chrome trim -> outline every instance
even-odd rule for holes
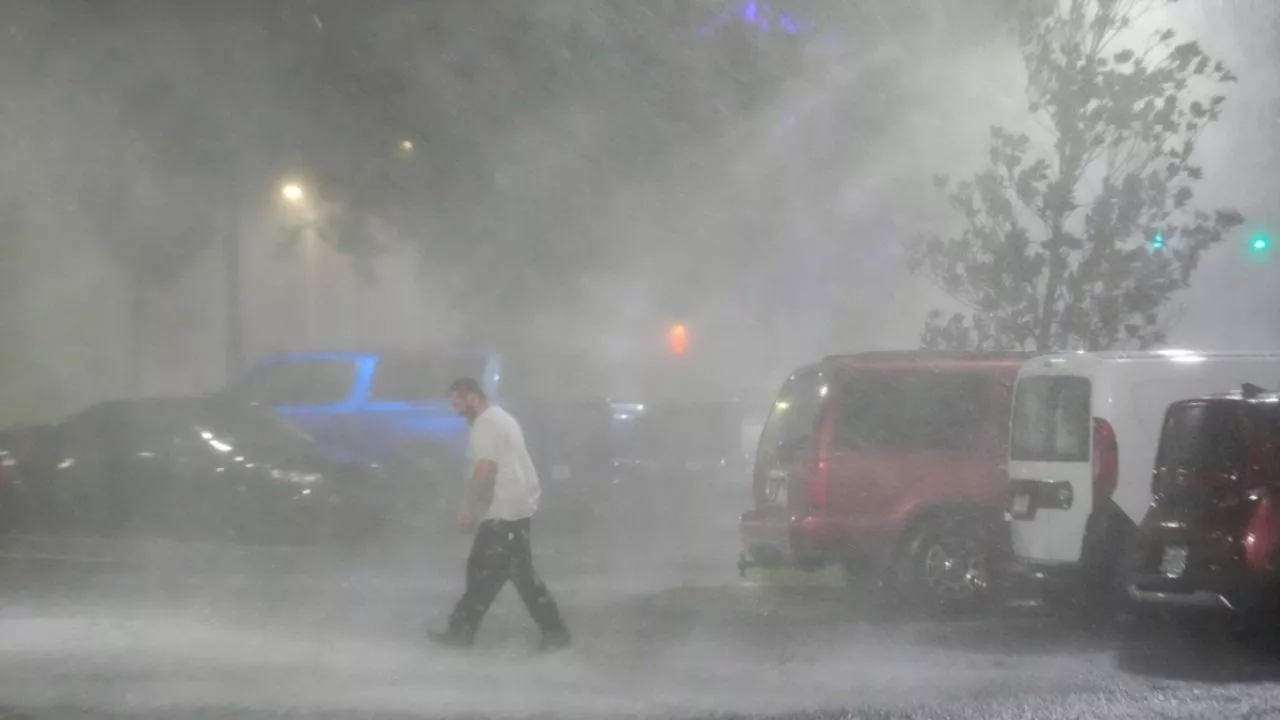
[[[1199,591],[1188,593],[1173,593],[1141,590],[1136,585],[1129,585],[1128,592],[1130,598],[1136,602],[1185,607],[1222,609],[1234,611],[1234,607],[1227,598],[1220,594],[1207,591]]]

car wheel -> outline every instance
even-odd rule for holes
[[[924,526],[907,542],[898,573],[900,585],[906,596],[904,600],[931,611],[950,613],[970,613],[982,609],[990,600],[995,583],[995,547],[990,530],[979,520],[956,516],[947,516]]]

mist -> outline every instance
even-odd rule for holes
[[[6,352],[32,376],[9,387],[5,412],[56,414],[105,397],[205,389],[224,381],[225,318],[219,247],[222,232],[239,233],[245,278],[246,355],[255,359],[280,350],[454,342],[538,344],[597,360],[660,355],[662,330],[673,320],[690,324],[699,364],[744,386],[773,385],[794,365],[821,353],[913,345],[921,316],[936,300],[903,269],[903,245],[937,206],[927,183],[931,173],[963,170],[979,157],[986,126],[1020,111],[1016,57],[995,38],[959,39],[945,21],[908,18],[872,51],[841,42],[839,29],[824,29],[801,64],[781,70],[710,67],[703,74],[711,89],[741,74],[771,90],[748,115],[725,115],[723,130],[709,140],[672,146],[638,164],[626,156],[636,134],[627,128],[679,123],[675,110],[652,109],[651,117],[620,117],[613,99],[629,87],[556,87],[563,100],[506,108],[500,98],[516,89],[473,83],[434,61],[442,50],[409,42],[414,7],[392,4],[358,19],[376,44],[361,49],[365,66],[415,68],[398,103],[411,112],[415,103],[505,113],[474,121],[500,127],[473,139],[499,167],[485,189],[442,202],[422,197],[426,212],[373,261],[372,280],[357,278],[347,254],[326,246],[313,247],[317,294],[313,338],[298,320],[307,284],[303,253],[281,250],[281,221],[271,178],[322,177],[340,155],[307,163],[289,137],[318,136],[324,153],[352,140],[323,129],[318,101],[296,102],[293,67],[358,41],[333,35],[346,19],[339,5],[284,3],[274,21],[301,38],[288,45],[232,8],[185,18],[122,2],[94,29],[68,14],[71,7],[24,6],[9,35],[13,47],[44,61],[18,75],[7,105],[10,173],[5,195],[21,231],[9,235],[17,259],[7,261],[7,326],[15,339]],[[191,260],[148,288],[138,323],[131,318],[130,278],[111,252],[110,233],[82,197],[106,185],[118,189],[131,213],[177,216],[160,231],[190,235],[173,241]],[[149,132],[179,146],[225,138],[239,165],[211,179],[193,165],[168,167],[135,144]],[[493,41],[464,10],[446,36],[454,56],[483,52]],[[138,88],[182,88],[149,114],[150,131],[129,116]],[[525,263],[531,252],[555,257],[516,286],[488,287],[484,279]],[[634,40],[690,55],[708,39],[692,33]],[[583,19],[567,8],[547,3],[529,22],[553,30]],[[364,149],[421,132],[402,118],[389,135],[352,142]],[[201,113],[202,101],[219,112],[187,130],[165,112]],[[850,113],[884,118],[876,133],[848,131]],[[47,52],[37,44],[75,36],[75,52]],[[215,183],[248,176],[230,196]],[[283,159],[262,152],[277,140],[287,148]],[[272,59],[268,69],[252,66],[258,56]],[[495,65],[485,79],[513,72]],[[428,141],[416,153],[441,152]],[[626,77],[645,82],[644,67]],[[804,275],[803,292],[788,279]],[[143,366],[131,383],[129,364]]]
[[[414,7],[391,4],[357,18],[368,41],[335,34],[355,17],[337,5],[282,3],[271,31],[232,8],[185,18],[121,3],[99,30],[65,19],[73,6],[16,6],[8,43],[42,62],[10,69],[5,200],[10,214],[6,353],[25,378],[6,387],[5,413],[58,413],[107,396],[206,389],[224,381],[225,314],[219,248],[222,232],[236,233],[242,243],[247,357],[290,349],[464,342],[547,346],[600,363],[661,354],[661,331],[673,320],[690,324],[699,364],[740,387],[771,386],[793,366],[824,353],[913,346],[925,311],[946,301],[904,270],[905,243],[950,222],[928,182],[934,174],[964,173],[981,160],[986,127],[1025,116],[1019,64],[1013,48],[994,34],[956,28],[954,17],[919,8],[873,45],[858,44],[865,27],[855,22],[812,29],[802,61],[780,69],[710,66],[697,78],[711,89],[735,79],[769,89],[748,114],[724,114],[722,130],[708,139],[666,146],[656,155],[634,147],[688,111],[654,106],[639,118],[615,99],[648,81],[645,67],[609,77],[609,84],[549,86],[553,100],[530,105],[537,88],[474,83],[435,59],[475,57],[496,41],[477,25],[480,10],[445,13],[449,49],[412,43]],[[322,245],[305,253],[282,250],[280,211],[269,178],[330,174],[340,154],[309,165],[295,148],[268,160],[260,150],[294,135],[333,155],[343,132],[388,133],[350,143],[364,149],[422,134],[405,115],[361,131],[324,129],[321,101],[298,101],[293,69],[327,52],[353,52],[367,68],[410,68],[389,115],[428,105],[482,113],[446,130],[445,141],[471,124],[494,172],[478,188],[442,202],[423,196],[420,217],[381,242],[370,280],[354,273],[349,252]],[[1267,153],[1252,152],[1274,127],[1273,77],[1248,71],[1224,121],[1204,138],[1205,198],[1234,204],[1265,226],[1274,187]],[[148,286],[137,323],[131,317],[130,278],[112,254],[108,230],[83,197],[106,185],[122,190],[129,212],[173,215],[159,232],[187,234],[174,274]],[[1208,257],[1174,338],[1227,346],[1272,344],[1269,319],[1247,329],[1212,322],[1221,301],[1240,311],[1267,305],[1261,280],[1240,281],[1227,248]],[[190,167],[165,167],[135,145],[148,132],[129,116],[138,87],[184,88],[149,119],[170,144],[200,145],[200,133],[216,133],[239,152],[229,177],[253,177],[230,196]],[[1267,47],[1243,41],[1250,29],[1189,3],[1172,23],[1235,65],[1250,63]],[[528,21],[532,27],[593,40],[593,26],[571,8],[547,2]],[[641,27],[647,51],[693,54],[708,31],[662,35]],[[308,261],[316,273],[311,338],[297,318],[306,309]],[[189,129],[163,112],[199,112],[202,101],[219,111]],[[494,275],[526,264],[530,251],[544,258],[515,284]],[[45,53],[38,45],[75,34],[76,52]],[[514,76],[490,58],[485,81]],[[442,150],[426,141],[414,151],[428,156]]]
[[[29,1],[2,8],[0,142],[8,169],[0,182],[0,426],[53,421],[107,398],[208,394],[252,363],[288,351],[482,347],[560,367],[551,395],[598,389],[614,399],[734,397],[758,423],[791,370],[829,354],[918,347],[926,312],[957,304],[906,268],[908,242],[921,234],[946,233],[957,221],[931,183],[934,175],[968,175],[983,164],[992,124],[1032,131],[1018,49],[995,22],[1001,2],[823,3],[771,11],[769,28],[741,2],[681,3],[684,23],[612,2],[485,3],[306,0],[208,3]],[[859,622],[848,635],[764,620],[784,611],[845,620],[849,607],[819,590],[802,601],[736,584],[737,516],[751,501],[746,476],[686,500],[692,512],[627,535],[605,516],[547,541],[545,572],[557,593],[573,600],[589,657],[556,657],[531,670],[512,642],[488,645],[484,661],[426,656],[404,638],[441,619],[466,557],[464,538],[436,538],[429,559],[407,540],[337,567],[288,558],[263,564],[211,553],[225,577],[274,576],[218,590],[162,551],[140,563],[165,600],[152,608],[111,573],[78,579],[87,606],[13,602],[0,610],[0,698],[59,703],[63,690],[30,682],[72,655],[122,674],[104,690],[119,707],[140,711],[216,706],[234,692],[249,710],[282,707],[331,711],[475,713],[775,712],[795,708],[795,687],[805,686],[804,707],[829,707],[850,696],[901,708],[1056,682],[1063,666],[1046,653],[1009,666],[992,651],[956,650],[925,627]],[[1280,11],[1205,1],[1148,21],[1196,39],[1240,74],[1223,119],[1200,140],[1198,202],[1239,207],[1252,227],[1279,227],[1280,58],[1274,44]],[[1280,290],[1229,241],[1208,253],[1185,294],[1170,343],[1206,349],[1275,349],[1280,342]],[[306,230],[279,190],[291,181],[306,189],[309,212],[345,214],[356,228],[334,243]],[[237,243],[244,356],[230,369],[226,243]],[[523,608],[507,589],[484,632],[524,639]],[[674,322],[690,328],[690,350],[676,374],[663,335]],[[316,574],[298,586],[277,582],[295,562]],[[632,655],[615,644],[655,634],[664,641]],[[92,671],[70,677],[72,692],[94,692]],[[661,605],[684,589],[704,603]],[[927,660],[932,689],[921,693],[917,672]],[[1072,664],[1082,683],[1099,677]]]

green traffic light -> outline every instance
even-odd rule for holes
[[[1165,245],[1165,240],[1162,234],[1156,234],[1152,241],[1151,245],[1151,249],[1156,250],[1160,250],[1164,249]]]
[[[1256,251],[1261,251],[1269,248],[1270,242],[1268,238],[1265,235],[1259,234],[1254,236],[1251,245],[1252,249]]]

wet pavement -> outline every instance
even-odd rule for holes
[[[207,556],[185,561],[180,553],[149,552],[147,571],[113,562],[104,548],[91,564],[46,558],[0,574],[0,702],[13,717],[572,717],[1201,718],[1280,716],[1280,664],[1271,653],[1223,640],[1193,640],[1185,633],[1136,626],[1105,633],[1082,631],[1033,608],[1010,610],[995,618],[949,622],[903,617],[837,587],[781,587],[737,578],[731,544],[716,541],[659,543],[645,551],[551,538],[544,540],[538,559],[576,634],[572,650],[547,657],[529,656],[537,635],[513,591],[505,590],[485,624],[478,647],[465,653],[432,647],[422,638],[426,628],[441,623],[459,589],[465,544],[455,537],[415,560],[412,553],[324,564],[293,559],[283,571],[280,558],[236,570]]]

